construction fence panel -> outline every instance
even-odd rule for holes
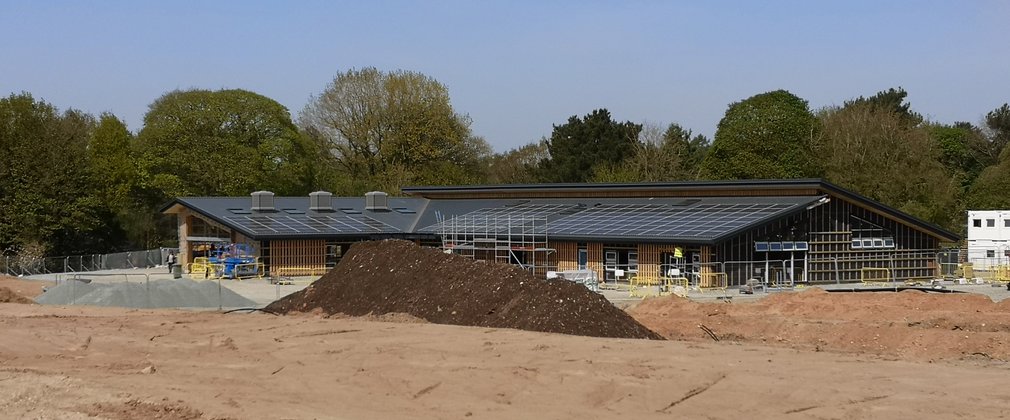
[[[970,280],[980,280],[987,283],[1005,283],[1010,282],[1010,261],[1005,258],[979,258],[969,259],[967,263],[962,266],[958,277]]]
[[[152,281],[149,273],[124,272],[122,273],[71,273],[55,274],[55,287],[61,287],[63,291],[55,295],[60,304],[73,305],[79,304],[136,308],[175,308],[223,310],[228,309],[246,308],[248,303],[241,299],[236,299],[236,294],[225,286],[220,277],[212,280],[215,285],[209,286],[205,283],[195,283],[187,279]],[[117,293],[93,294],[89,293],[102,288],[113,288]],[[281,286],[277,285],[276,297],[281,298]]]
[[[178,250],[173,248],[158,248],[147,250],[131,251],[115,253],[35,258],[31,258],[15,255],[5,255],[0,261],[0,273],[11,276],[87,272],[103,270],[147,268],[165,265],[169,254]]]
[[[728,261],[720,264],[720,268],[715,272],[724,272],[729,286],[740,286],[748,284],[749,279],[768,287],[791,287],[796,284],[804,281],[805,265],[803,259],[795,260],[785,260]]]

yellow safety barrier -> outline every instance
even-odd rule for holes
[[[329,270],[324,266],[287,266],[283,267],[280,267],[273,270],[276,276],[282,277],[303,276],[320,276],[326,273]]]
[[[600,290],[630,291],[631,287],[630,282],[630,278],[628,284],[616,282],[611,282],[601,281],[598,286]]]
[[[685,294],[689,287],[689,280],[685,277],[661,277],[662,284],[659,291],[660,296],[666,296],[674,293],[674,289],[678,286],[682,287]]]
[[[660,295],[660,291],[659,287],[662,283],[659,278],[639,275],[629,279],[629,297],[641,297],[641,298]]]
[[[955,271],[955,276],[958,276],[962,278],[970,279],[974,277],[974,268],[972,263],[966,263],[959,266],[959,270]]]
[[[255,271],[255,275],[251,276],[240,276],[236,275],[235,279],[248,278],[253,277],[251,278],[261,279],[264,277],[265,269],[264,263],[256,262],[255,263],[237,264],[234,269],[236,273],[241,273],[245,267],[253,267]]]
[[[198,280],[203,279],[216,279],[222,277],[224,270],[224,266],[221,264],[217,264],[211,263],[207,257],[195,257],[193,262],[187,265],[187,270],[191,278]]]
[[[720,272],[711,272],[709,273],[700,273],[698,287],[699,291],[703,292],[707,290],[725,290],[728,286],[728,277],[726,273]]]
[[[1010,281],[1010,265],[999,265],[994,267],[994,282],[1005,283]]]
[[[860,270],[860,281],[864,284],[882,284],[891,282],[891,272],[889,268],[879,268],[865,267]]]
[[[201,262],[194,262],[186,265],[187,270],[190,275],[190,277],[196,280],[203,279],[216,279],[222,277],[224,270],[224,264],[215,264],[204,261]]]
[[[965,278],[971,283],[975,283],[978,278],[985,283],[994,284],[1001,284],[1010,282],[1010,266],[1006,265],[992,265],[984,269],[976,267],[973,269],[965,269]]]

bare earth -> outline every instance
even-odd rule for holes
[[[806,350],[840,352],[863,355],[875,355],[881,358],[924,361],[977,360],[1003,361],[1010,360],[1010,299],[995,303],[988,296],[967,293],[953,294],[935,294],[916,291],[861,293],[831,293],[812,287],[804,292],[775,293],[757,301],[730,304],[721,302],[701,303],[673,296],[646,300],[628,310],[639,322],[670,339],[709,341],[713,339],[698,326],[704,325],[722,340],[756,344],[768,344]]]
[[[3,418],[112,419],[152,418],[169,419],[287,419],[332,418],[365,419],[468,418],[486,419],[651,418],[943,419],[958,418],[996,419],[1010,416],[1010,402],[1006,390],[1008,366],[992,360],[896,361],[863,354],[843,354],[725,341],[667,341],[591,338],[510,330],[305,315],[280,317],[264,314],[228,314],[0,304],[0,414]],[[393,315],[391,321],[417,321]]]
[[[43,293],[43,288],[46,287],[51,286],[55,283],[49,281],[31,280],[27,280],[4,275],[0,275],[0,287],[5,287],[9,289],[13,292],[21,296],[28,298],[34,298]]]

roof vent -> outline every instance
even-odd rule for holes
[[[380,191],[373,191],[365,193],[365,210],[380,212],[390,211],[388,204],[388,194]]]
[[[333,212],[334,210],[332,206],[332,194],[325,191],[317,191],[309,194],[309,210],[317,212]]]
[[[274,206],[274,193],[267,191],[256,191],[251,194],[252,202],[251,210],[258,212],[272,212],[276,210]]]

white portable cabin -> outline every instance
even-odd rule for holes
[[[1010,210],[986,210],[982,211],[968,211],[967,230],[967,239],[968,261],[977,269],[986,269],[991,266],[1006,264],[1010,263],[1010,226]]]

